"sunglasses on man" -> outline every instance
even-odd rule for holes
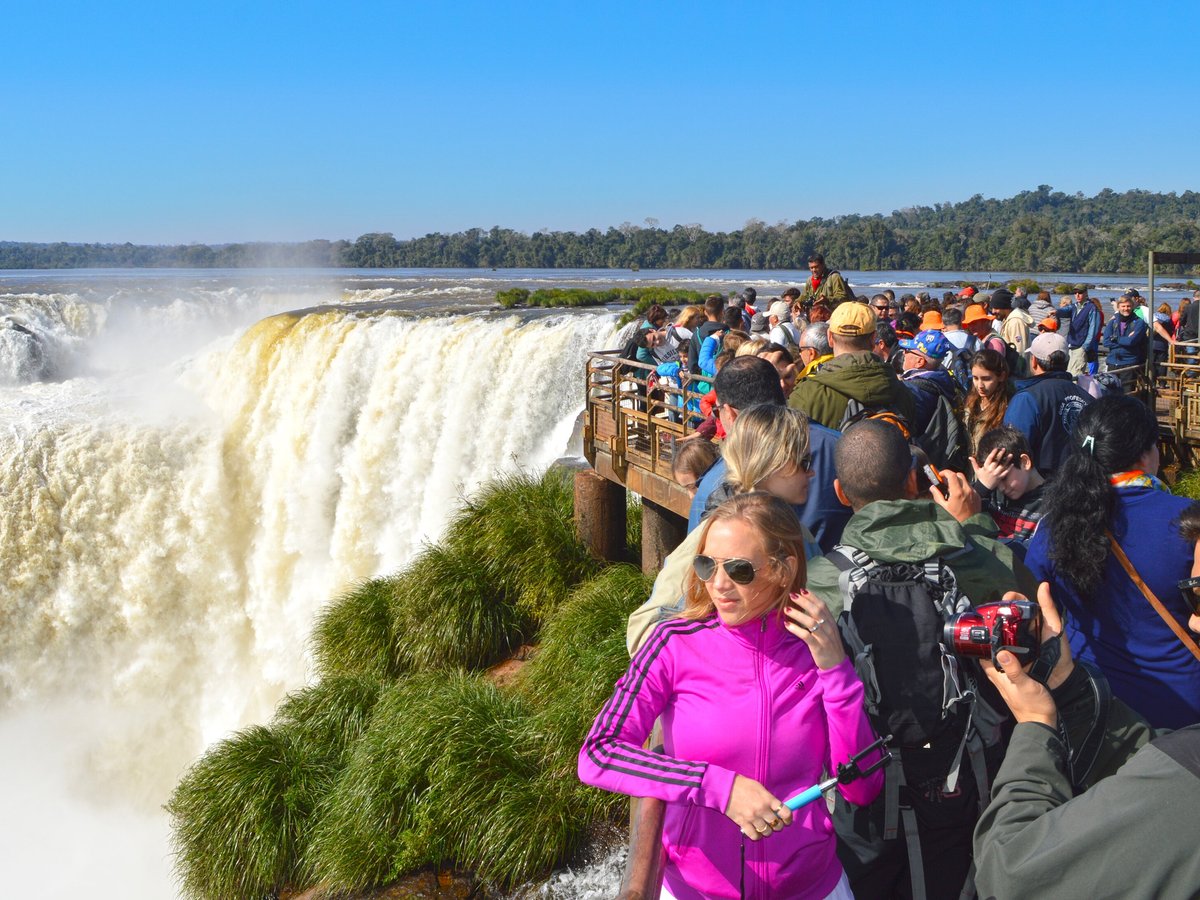
[[[1187,605],[1193,615],[1200,615],[1200,595],[1197,594],[1197,590],[1200,589],[1200,577],[1192,577],[1178,582],[1177,586],[1180,591],[1182,598]]]

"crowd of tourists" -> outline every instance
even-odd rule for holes
[[[674,477],[692,498],[687,537],[665,560],[648,599],[628,620],[629,669],[597,717],[578,758],[582,780],[640,798],[638,817],[654,835],[649,890],[626,888],[628,897],[950,898],[965,897],[1200,897],[1200,862],[1191,828],[1200,795],[1200,504],[1175,496],[1159,477],[1158,422],[1143,401],[1127,392],[1151,359],[1161,363],[1171,341],[1197,341],[1197,301],[1150,311],[1132,288],[1105,311],[1081,284],[1062,302],[1005,289],[862,298],[817,255],[804,284],[760,304],[753,290],[674,313],[652,307],[626,355],[652,366],[663,384],[700,384],[704,398],[668,409],[698,427],[674,449]]]

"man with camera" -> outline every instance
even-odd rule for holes
[[[1042,583],[1037,596],[1043,619],[1042,641],[1058,640],[1060,658],[1043,685],[1007,649],[996,652],[996,664],[983,666],[1017,721],[988,804],[975,830],[976,885],[980,896],[999,900],[1047,896],[1193,898],[1200,889],[1200,854],[1196,849],[1196,810],[1200,805],[1200,724],[1154,738],[1152,730],[1116,698],[1102,722],[1105,741],[1086,781],[1090,789],[1076,797],[1072,779],[1073,749],[1081,744],[1096,710],[1085,669],[1074,665],[1048,585]],[[1200,614],[1192,614],[1187,626],[1200,634]],[[1115,775],[1099,778],[1120,766]]]
[[[999,724],[981,702],[962,661],[940,653],[946,613],[1001,599],[1005,591],[1035,589],[1030,572],[997,540],[995,522],[981,512],[980,499],[961,473],[930,471],[941,487],[921,489],[912,449],[898,427],[881,419],[865,419],[849,427],[835,448],[836,494],[854,512],[835,550],[808,563],[808,588],[839,616],[839,626],[867,688],[868,710],[878,734],[893,734],[890,746],[895,764],[888,767],[883,796],[867,807],[853,807],[839,800],[833,812],[839,855],[858,900],[918,896],[931,900],[955,900],[970,879],[972,832],[987,792],[987,770],[994,771],[1000,755]]]

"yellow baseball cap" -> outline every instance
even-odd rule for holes
[[[831,333],[846,336],[859,336],[875,334],[877,317],[868,304],[857,301],[844,301],[833,310],[829,323]]]

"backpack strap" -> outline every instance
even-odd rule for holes
[[[925,900],[926,894],[922,853],[916,813],[911,804],[901,805],[900,798],[901,789],[907,786],[902,761],[902,752],[898,747],[888,749],[893,757],[885,769],[885,784],[884,788],[885,802],[883,840],[893,840],[898,837],[899,825],[902,820],[912,888],[912,900]]]
[[[843,609],[847,614],[851,610],[855,595],[865,582],[877,564],[861,550],[842,544],[837,544],[825,557],[840,570],[838,585],[843,601]]]
[[[838,584],[843,603],[843,610],[838,619],[839,630],[857,674],[864,687],[864,708],[869,716],[878,716],[882,693],[875,669],[872,644],[865,643],[850,612],[856,595],[876,565],[863,551],[839,543],[826,556],[840,571]]]

